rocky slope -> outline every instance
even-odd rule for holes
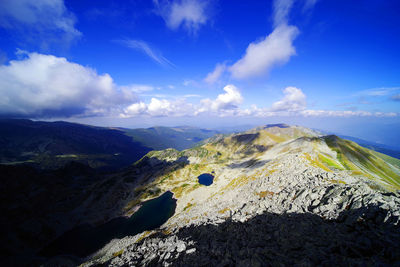
[[[379,265],[400,263],[400,233],[399,229],[400,205],[400,175],[399,161],[377,153],[335,136],[322,136],[317,132],[299,126],[274,125],[254,129],[244,133],[213,138],[201,146],[180,152],[173,149],[151,152],[135,166],[150,166],[156,171],[147,179],[142,179],[140,189],[125,207],[125,211],[128,215],[140,201],[160,194],[168,190],[172,191],[177,199],[177,206],[174,216],[158,229],[112,241],[101,250],[86,259],[84,266],[103,264],[114,266],[169,265],[237,265],[242,266],[257,265],[301,265],[366,264]],[[211,173],[215,176],[213,184],[209,186],[199,185],[197,178],[201,173]]]

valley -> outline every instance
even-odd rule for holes
[[[376,264],[390,264],[400,260],[400,235],[398,230],[400,217],[400,160],[379,153],[333,135],[325,136],[318,132],[304,127],[277,124],[258,127],[241,133],[214,136],[191,148],[180,151],[172,148],[151,151],[133,164],[115,171],[102,172],[79,162],[71,163],[58,170],[48,170],[22,165],[2,165],[3,171],[2,205],[8,221],[3,220],[3,230],[7,231],[3,244],[10,244],[3,248],[10,255],[33,255],[18,264],[39,263],[48,266],[56,265],[73,266],[94,266],[101,264],[113,266],[134,265],[188,265],[225,263],[229,265],[252,265],[282,262],[288,265],[304,260],[308,264],[363,264],[373,258]],[[18,197],[10,192],[21,192]],[[16,258],[8,258],[9,263]]]

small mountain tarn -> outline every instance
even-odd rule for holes
[[[199,183],[203,185],[210,186],[213,182],[214,177],[213,175],[208,173],[205,173],[198,176]]]
[[[84,257],[96,251],[115,238],[122,238],[129,235],[133,236],[146,230],[152,230],[159,227],[167,221],[174,214],[176,207],[176,199],[173,198],[173,193],[169,191],[156,198],[144,202],[138,211],[128,218],[118,217],[100,226],[82,225],[77,227],[65,233],[45,248],[41,254],[46,256],[65,255],[72,255],[80,257]]]

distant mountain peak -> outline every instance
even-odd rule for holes
[[[268,124],[264,126],[265,129],[268,128],[276,127],[281,128],[289,128],[290,126],[290,125],[283,123],[279,123],[277,124]]]

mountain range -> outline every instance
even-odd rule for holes
[[[147,128],[127,129],[121,128],[127,135],[132,137],[136,141],[142,143],[142,144],[155,150],[160,150],[169,148],[173,148],[178,150],[182,150],[190,148],[194,146],[199,142],[203,140],[211,137],[217,134],[227,133],[225,131],[221,131],[209,129],[203,129],[194,127],[186,126],[181,126],[177,127],[155,127]]]
[[[239,266],[288,265],[394,265],[400,263],[400,160],[361,146],[354,142],[332,135],[324,135],[317,131],[299,126],[275,124],[257,127],[240,133],[214,135],[189,148],[180,151],[174,148],[149,151],[138,160],[119,169],[100,172],[81,161],[71,161],[58,168],[38,168],[34,165],[18,164],[0,164],[1,172],[2,243],[3,259],[8,265],[81,266],[148,266],[235,265]],[[79,126],[90,132],[110,135],[110,146],[107,139],[86,135],[89,139],[72,138],[71,145],[77,140],[102,140],[104,149],[95,153],[122,153],[114,149],[118,144],[113,137],[132,145],[132,135],[143,136],[146,131],[142,129],[135,133],[127,130]],[[200,137],[196,130],[176,128],[170,129],[149,128],[153,138],[161,140],[162,133],[174,133],[163,141],[153,143],[163,148],[182,136],[175,133],[188,131],[186,146],[198,135],[200,139],[214,132],[206,132]],[[65,153],[88,153],[87,146],[81,148],[73,146],[57,150],[51,145],[35,153],[46,153],[53,157]],[[37,138],[34,145],[17,137],[15,159],[29,148],[38,149],[44,141],[32,134],[29,140]],[[46,130],[46,140],[58,140],[58,135],[48,133],[55,130]],[[201,180],[202,174],[211,177],[211,183],[204,184]],[[74,126],[66,123],[65,135],[69,135],[68,128]]]
[[[26,163],[37,166],[44,169],[55,169],[63,166],[70,161],[79,162],[87,165],[93,168],[106,169],[117,169],[128,165],[139,159],[152,149],[134,141],[123,132],[117,129],[98,127],[60,121],[54,122],[47,122],[26,120],[10,119],[2,119],[0,122],[0,162],[10,164]]]

